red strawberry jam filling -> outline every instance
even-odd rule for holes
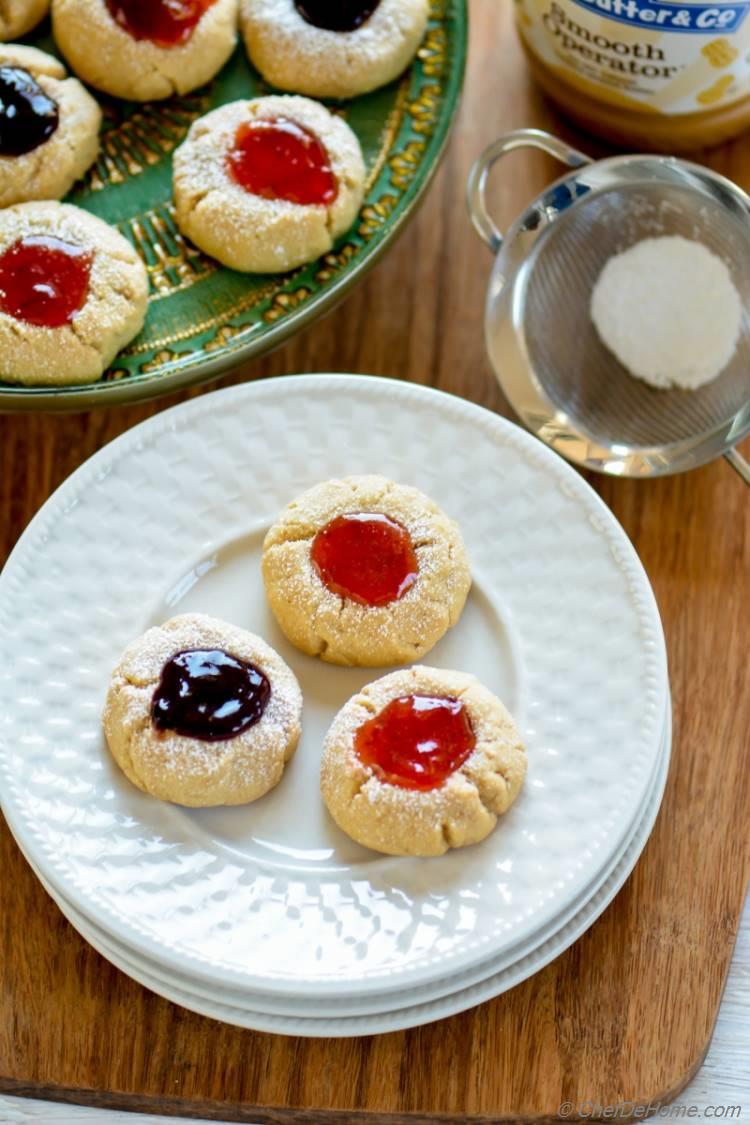
[[[88,292],[93,255],[83,248],[50,235],[26,236],[10,245],[0,256],[0,311],[21,321],[40,327],[57,328],[70,323],[84,305]]]
[[[476,737],[465,705],[456,697],[410,694],[393,700],[375,716],[357,729],[354,739],[355,752],[363,764],[370,767],[380,780],[402,788],[425,791],[439,788],[466,761],[476,747]]]
[[[147,40],[160,47],[169,48],[182,45],[188,41],[205,12],[214,4],[216,0],[105,0],[109,13],[118,25],[136,40]]]
[[[269,199],[283,200],[302,205],[331,205],[338,196],[338,182],[332,168],[328,151],[316,135],[292,120],[282,117],[270,119],[256,119],[242,124],[237,131],[233,146],[227,156],[227,165],[229,173],[236,183],[250,193]]]
[[[418,579],[419,565],[410,535],[402,525],[380,513],[350,513],[336,518],[326,525],[314,538],[311,550],[312,563],[325,586],[335,594],[370,607],[384,606],[403,597]]]

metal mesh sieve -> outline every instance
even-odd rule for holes
[[[750,485],[750,465],[734,447],[750,430],[750,198],[728,180],[699,165],[671,157],[632,155],[593,161],[563,141],[539,130],[521,129],[496,140],[476,161],[468,182],[468,205],[475,229],[497,256],[488,293],[485,334],[490,357],[506,397],[529,429],[570,460],[589,468],[624,476],[650,476],[685,470],[723,454]],[[726,262],[744,309],[740,337],[732,360],[718,378],[695,391],[656,389],[630,375],[600,340],[590,317],[591,293],[606,260],[644,238],[674,234],[698,241]],[[548,187],[519,217],[505,237],[495,224],[487,208],[486,189],[490,168],[509,152],[530,147],[543,150],[574,169]],[[650,279],[642,280],[646,295]]]
[[[536,377],[554,405],[576,420],[580,428],[602,443],[653,446],[679,442],[713,431],[730,421],[750,398],[750,239],[750,228],[719,203],[682,186],[630,182],[624,190],[616,188],[584,197],[554,223],[539,240],[516,283],[522,288],[524,335],[528,358]],[[658,390],[631,376],[601,342],[589,316],[590,293],[607,259],[646,237],[679,235],[700,241],[726,263],[745,306],[741,335],[732,361],[716,380],[695,391]]]

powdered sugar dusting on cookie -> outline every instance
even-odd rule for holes
[[[365,166],[359,142],[347,123],[321,105],[306,98],[282,95],[232,102],[215,109],[193,123],[187,137],[174,154],[173,173],[176,216],[180,230],[205,251],[232,268],[254,272],[277,272],[293,268],[331,250],[334,241],[352,225],[364,196]],[[312,132],[325,146],[338,184],[338,194],[330,205],[302,205],[281,199],[271,199],[246,191],[227,172],[226,161],[239,127],[253,119],[270,119],[286,117]]]
[[[204,12],[188,38],[181,43],[164,46],[145,38],[137,39],[118,23],[103,0],[56,0],[53,10],[53,30],[57,45],[74,70],[88,84],[117,97],[135,101],[148,101],[186,93],[207,83],[217,74],[234,50],[237,33],[237,0],[215,0]]]
[[[342,33],[313,25],[303,18],[293,0],[242,0],[241,9],[242,28],[250,58],[268,81],[280,88],[295,90],[313,97],[349,98],[370,91],[396,78],[410,62],[424,34],[429,14],[429,0],[381,0],[370,17],[355,30]]]
[[[23,203],[0,211],[0,253],[17,240],[36,235],[53,235],[91,252],[92,260],[88,294],[82,308],[70,324],[54,329],[30,325],[0,312],[0,353],[3,375],[7,381],[32,385],[52,385],[92,381],[99,378],[115,354],[136,335],[144,321],[148,297],[148,277],[145,267],[132,246],[118,231],[97,217],[72,205],[48,201]]]
[[[133,782],[154,795],[188,805],[236,804],[256,799],[278,782],[288,759],[296,747],[300,733],[302,698],[296,678],[278,654],[260,638],[246,631],[204,615],[186,613],[148,631],[126,649],[113,674],[104,715],[105,730],[114,756]],[[180,650],[219,648],[259,668],[270,680],[271,694],[260,720],[232,739],[210,742],[156,730],[150,720],[151,702],[164,664]]]
[[[357,841],[376,850],[397,855],[441,855],[449,848],[479,842],[493,829],[498,816],[507,810],[518,795],[526,772],[526,755],[518,732],[504,705],[472,676],[460,672],[417,666],[390,674],[368,685],[346,703],[334,720],[326,738],[321,766],[321,789],[326,805],[339,826]],[[360,726],[396,698],[413,693],[457,696],[467,708],[477,741],[475,750],[441,787],[426,791],[414,790],[381,781],[355,752],[355,735]]]
[[[292,642],[304,651],[334,663],[368,666],[383,666],[410,662],[427,652],[458,619],[461,614],[471,583],[468,561],[458,526],[444,514],[436,504],[415,488],[399,485],[380,476],[368,475],[325,482],[309,490],[286,508],[264,542],[263,576],[270,604],[282,628]],[[404,596],[383,606],[365,606],[335,594],[322,582],[309,553],[316,533],[340,515],[369,512],[383,514],[398,522],[409,533],[419,564],[418,578]]]

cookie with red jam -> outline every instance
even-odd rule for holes
[[[268,602],[285,636],[301,651],[339,665],[378,667],[409,663],[427,653],[460,618],[472,582],[467,555],[458,525],[422,492],[374,474],[327,481],[309,490],[289,504],[265,537],[262,568]]]
[[[155,797],[190,807],[246,804],[263,796],[280,781],[286,764],[297,747],[301,730],[302,695],[294,674],[272,648],[254,634],[206,615],[185,613],[151,629],[128,646],[112,674],[102,722],[112,756],[133,784]]]
[[[526,754],[519,732],[504,705],[474,677],[454,671],[417,666],[388,675],[366,686],[339,711],[326,737],[321,766],[321,793],[331,815],[339,827],[361,845],[389,855],[440,856],[450,849],[478,843],[489,835],[517,797],[526,775]]]
[[[29,202],[0,210],[0,380],[16,384],[47,386],[86,383],[99,379],[117,353],[135,337],[144,323],[148,300],[148,272],[131,244],[114,228],[93,215],[74,206],[55,202]]]
[[[173,187],[177,222],[183,234],[204,252],[229,267],[243,272],[273,273],[291,270],[332,250],[335,240],[353,224],[364,196],[365,166],[359,142],[347,123],[318,103],[299,97],[273,96],[225,104],[196,121],[174,156]]]
[[[86,83],[115,97],[136,101],[151,101],[189,92],[209,82],[225,64],[235,47],[237,36],[237,0],[52,0],[52,17],[55,40],[71,67]]]
[[[241,29],[250,59],[266,80],[278,88],[320,98],[351,98],[371,91],[396,79],[410,63],[424,35],[429,15],[429,0],[241,0]]]

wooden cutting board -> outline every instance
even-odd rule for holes
[[[109,966],[77,936],[40,888],[3,825],[0,836],[0,1091],[97,1104],[256,1122],[306,1123],[436,1121],[554,1118],[561,1103],[661,1102],[674,1096],[702,1061],[716,1016],[748,880],[750,678],[747,672],[747,609],[750,592],[750,494],[726,464],[718,463],[681,477],[649,483],[591,480],[633,539],[655,587],[669,645],[675,718],[673,762],[665,802],[652,838],[632,878],[600,921],[570,951],[524,985],[466,1014],[415,1031],[359,1040],[315,1041],[246,1033],[191,1014],[151,995]],[[464,182],[473,158],[498,134],[523,124],[554,128],[589,151],[602,151],[561,123],[530,86],[512,29],[509,0],[475,0],[468,81],[462,112],[446,161],[420,214],[392,253],[334,315],[277,354],[236,376],[245,379],[292,371],[360,371],[395,375],[442,388],[507,413],[483,351],[483,305],[491,258],[473,235],[463,204]],[[99,414],[0,418],[0,561],[54,487],[100,445],[168,403]],[[555,170],[544,161],[523,155],[507,160],[493,196],[505,223]],[[708,163],[750,189],[750,151],[745,139],[709,155]]]

